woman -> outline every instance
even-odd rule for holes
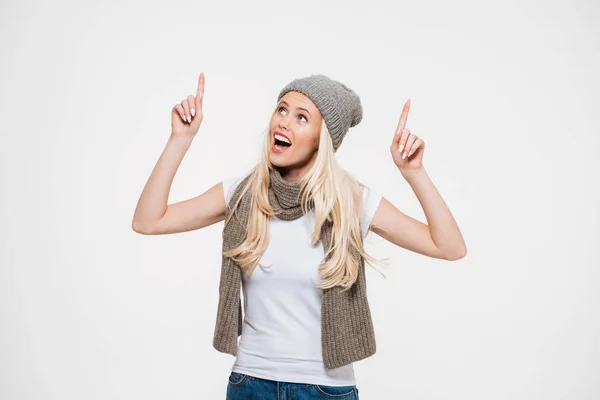
[[[366,292],[364,264],[375,260],[364,251],[363,240],[369,231],[373,231],[395,245],[431,257],[455,261],[465,256],[466,246],[452,215],[423,168],[424,141],[405,128],[411,100],[404,105],[390,148],[393,161],[414,191],[424,209],[429,226],[402,213],[377,191],[362,185],[338,165],[334,156],[349,129],[362,121],[362,108],[359,96],[346,86],[323,75],[314,75],[293,80],[280,91],[265,140],[261,160],[249,173],[225,179],[195,198],[167,205],[172,180],[203,119],[204,74],[200,73],[196,96],[189,96],[172,109],[172,134],[141,195],[133,219],[133,230],[143,234],[166,234],[199,229],[224,220],[222,261],[218,309],[213,341],[216,350],[237,356],[229,376],[227,399],[276,399],[283,395],[293,399],[359,399],[352,363],[375,354],[375,338]],[[243,314],[239,287],[244,293]]]

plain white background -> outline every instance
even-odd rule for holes
[[[262,136],[280,88],[293,79],[318,72],[345,83],[362,96],[364,120],[349,132],[337,155],[342,166],[363,182],[378,189],[402,211],[425,222],[419,202],[392,162],[389,147],[404,101],[413,99],[407,127],[425,140],[424,166],[457,220],[469,248],[466,258],[453,262],[428,258],[394,246],[371,232],[367,249],[378,258],[389,257],[385,278],[367,266],[368,291],[376,332],[377,354],[354,365],[361,399],[491,399],[596,399],[600,397],[599,196],[599,9],[597,2],[363,1],[285,2],[120,1],[116,2],[2,2],[0,16],[1,242],[0,253],[0,398],[5,399],[223,399],[233,357],[213,350],[212,341],[218,298],[222,223],[184,234],[149,237],[132,232],[131,221],[138,197],[169,136],[171,107],[195,91],[199,71],[206,72],[205,119],[173,182],[170,202],[196,196],[226,177],[241,174],[258,161]]]

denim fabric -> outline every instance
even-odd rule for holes
[[[236,372],[231,372],[229,378],[226,400],[326,400],[330,399],[343,400],[359,400],[357,385],[347,386],[331,386],[301,383],[293,383],[269,380],[256,377]]]

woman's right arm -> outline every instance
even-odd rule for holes
[[[226,208],[221,181],[196,197],[173,204],[167,205],[170,190],[174,177],[198,130],[202,121],[202,102],[204,90],[204,76],[201,72],[199,79],[198,88],[196,96],[190,96],[172,109],[171,117],[172,125],[172,133],[141,194],[136,207],[132,223],[132,228],[135,232],[152,235],[184,232],[202,228],[224,220]]]

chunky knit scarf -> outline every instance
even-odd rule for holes
[[[323,290],[322,307],[321,339],[323,360],[326,368],[336,368],[369,357],[375,353],[376,347],[373,325],[367,298],[364,261],[358,252],[353,251],[353,255],[359,259],[359,269],[358,278],[351,288],[343,292],[341,285]],[[234,260],[223,255],[219,291],[219,300],[213,342],[213,347],[220,352],[237,355],[238,337],[242,332],[242,308],[240,292],[242,279],[242,271]],[[296,182],[288,182],[283,179],[278,170],[274,169],[270,174],[269,201],[278,213],[277,218],[284,220],[293,220],[303,216],[300,201],[300,184]],[[250,213],[250,189],[243,196],[235,213],[223,231],[223,251],[237,247],[244,240],[246,223]],[[332,223],[326,221],[321,232],[321,240],[325,253],[330,246]],[[238,185],[230,200],[227,215],[240,196],[242,189],[250,177],[248,174]]]

